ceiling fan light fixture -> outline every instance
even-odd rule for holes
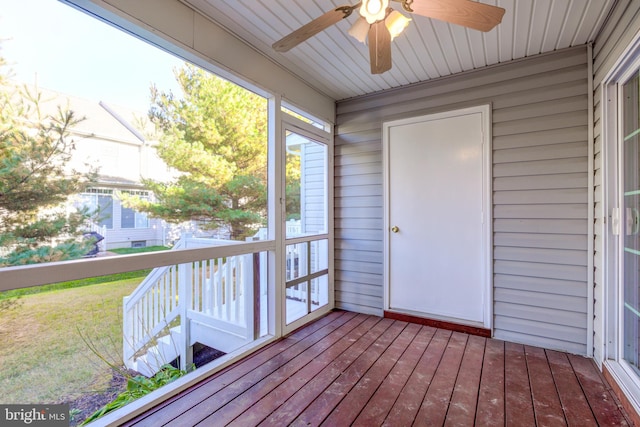
[[[390,14],[385,20],[385,24],[391,36],[392,40],[403,32],[403,31],[408,25],[411,20],[399,12],[394,10]]]
[[[355,22],[351,28],[349,29],[348,34],[350,35],[362,43],[365,43],[369,31],[370,25],[364,17],[359,17]]]
[[[389,4],[389,0],[363,0],[360,10],[360,15],[365,18],[368,23],[372,24],[385,18],[387,9]]]

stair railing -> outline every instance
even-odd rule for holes
[[[123,358],[126,366],[133,369],[135,357],[151,344],[153,339],[170,328],[180,315],[181,336],[188,341],[189,335],[187,318],[188,310],[193,303],[193,284],[193,272],[198,263],[189,263],[155,268],[150,273],[131,294],[123,299]],[[226,240],[194,238],[188,235],[178,241],[172,250],[235,244],[239,242]],[[189,345],[179,342],[182,364],[190,363],[191,358],[187,350],[182,350]]]

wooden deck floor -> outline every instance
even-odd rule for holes
[[[233,365],[132,421],[127,425],[146,426],[170,425],[183,427],[195,425],[274,426],[348,426],[408,425],[441,426],[537,426],[625,426],[628,421],[592,360],[578,356],[367,315],[336,311]]]

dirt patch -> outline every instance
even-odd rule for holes
[[[124,376],[122,372],[114,369],[112,372],[112,376],[105,391],[98,391],[91,393],[84,394],[76,399],[70,400],[66,400],[60,403],[68,403],[73,417],[70,421],[70,426],[75,426],[80,424],[96,411],[112,401],[121,393],[126,390],[128,378]],[[127,375],[135,376],[138,372],[128,371]]]

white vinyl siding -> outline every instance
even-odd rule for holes
[[[301,145],[301,209],[302,233],[327,233],[327,213],[326,198],[327,192],[326,183],[327,181],[326,170],[327,159],[326,158],[327,148],[323,145],[316,143],[309,143]]]
[[[603,351],[605,343],[604,318],[605,308],[603,304],[605,300],[604,245],[603,237],[609,225],[603,203],[603,177],[606,173],[604,169],[602,124],[603,108],[601,104],[603,89],[602,84],[605,77],[613,68],[616,62],[622,55],[640,29],[640,1],[635,0],[619,0],[593,46],[594,64],[594,154],[594,216],[595,220],[594,289],[594,358],[598,363],[602,363],[604,359]],[[609,141],[611,145],[617,141]]]
[[[499,338],[587,355],[588,307],[587,237],[588,233],[588,83],[587,48],[582,46],[395,90],[337,103],[335,162],[335,226],[336,306],[365,313],[381,314],[383,310],[383,220],[381,132],[383,122],[408,117],[486,104],[492,104],[493,126],[493,203],[494,335]]]

